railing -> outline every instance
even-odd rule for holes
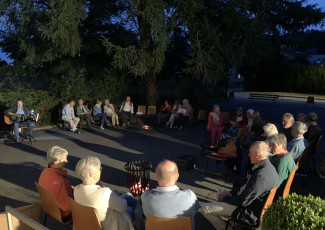
[[[49,230],[49,229],[32,219],[20,212],[13,208],[9,206],[6,206],[5,208],[7,219],[8,224],[8,228],[9,230],[13,230],[12,220],[12,216],[16,217],[18,219],[22,222],[24,223],[35,230]]]

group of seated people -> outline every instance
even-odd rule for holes
[[[100,182],[102,168],[100,160],[96,157],[91,156],[80,159],[75,168],[77,174],[83,182],[76,186],[72,186],[67,179],[67,171],[64,166],[68,163],[68,151],[58,146],[54,146],[48,150],[47,155],[48,166],[42,172],[38,180],[38,184],[52,193],[61,212],[64,222],[72,218],[69,202],[69,197],[73,199],[78,203],[86,206],[95,208],[103,230],[139,229],[144,225],[138,224],[144,221],[143,214],[146,216],[148,214],[163,218],[175,218],[181,216],[187,216],[191,217],[192,229],[194,229],[194,216],[199,209],[199,204],[196,196],[191,190],[181,190],[175,185],[179,176],[177,165],[173,161],[165,160],[159,163],[156,169],[156,178],[158,185],[157,189],[147,190],[141,195],[142,209],[139,202],[129,193],[122,194],[107,187],[104,187]]]
[[[104,124],[108,127],[119,127],[120,125],[119,118],[121,118],[122,123],[123,127],[129,125],[129,118],[133,115],[134,111],[130,96],[127,96],[125,101],[122,104],[119,111],[115,109],[113,104],[110,103],[109,99],[105,99],[104,103],[106,103],[102,109],[102,104],[103,104],[101,100],[97,100],[95,105],[93,107],[91,112],[86,105],[85,106],[82,99],[78,99],[78,105],[76,108],[76,116],[75,113],[75,108],[74,110],[75,103],[73,99],[70,99],[68,104],[65,105],[62,110],[62,120],[69,123],[72,132],[79,133],[81,132],[77,128],[78,124],[81,119],[86,121],[88,130],[92,132],[92,123],[94,122],[94,118],[98,118],[100,121],[100,129],[104,131]],[[113,124],[111,124],[108,118],[110,118]]]
[[[171,129],[178,129],[178,132],[182,130],[186,119],[192,119],[193,113],[193,109],[191,105],[189,103],[188,99],[183,99],[182,104],[180,104],[178,100],[175,100],[175,105],[174,103],[173,107],[169,104],[167,100],[164,103],[160,108],[158,113],[157,116],[157,124],[165,123],[165,126],[170,128]]]

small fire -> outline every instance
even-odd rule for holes
[[[149,189],[149,183],[146,187],[142,187],[141,182],[141,178],[140,181],[135,184],[135,185],[130,187],[130,191],[132,194],[139,195],[143,193],[145,191]]]
[[[151,127],[147,125],[143,125],[142,128],[142,129],[147,130],[151,129]]]

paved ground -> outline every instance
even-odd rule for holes
[[[69,153],[67,168],[71,183],[75,185],[81,183],[74,171],[76,163],[81,158],[90,155],[100,157],[103,167],[102,182],[111,188],[126,192],[127,188],[126,175],[124,168],[124,163],[135,160],[146,160],[152,162],[154,167],[162,160],[166,158],[175,160],[176,158],[185,154],[197,157],[196,169],[184,172],[180,172],[179,187],[184,189],[189,188],[194,191],[201,202],[214,200],[216,191],[222,188],[231,190],[231,183],[224,183],[224,177],[216,172],[215,162],[209,161],[209,167],[212,172],[206,177],[204,172],[206,159],[200,155],[201,150],[199,144],[209,139],[209,134],[205,131],[203,123],[198,123],[186,128],[181,132],[167,129],[163,127],[148,131],[138,131],[126,129],[109,129],[102,131],[98,130],[92,134],[85,131],[78,135],[56,128],[33,132],[37,142],[32,145],[11,143],[0,144],[0,211],[4,210],[5,204],[15,207],[40,201],[33,182],[37,180],[42,170],[46,165],[46,150],[53,145],[59,145],[67,149]],[[307,112],[311,110],[310,106],[305,110],[305,101],[295,100],[280,100],[275,107],[271,102],[259,102],[252,104],[243,97],[235,96],[235,100],[219,102],[222,110],[230,110],[240,105],[245,109],[252,108],[261,111],[263,118],[281,123],[281,115],[285,112],[291,112],[295,115],[300,112]],[[304,195],[310,193],[324,197],[325,181],[314,175],[307,188],[302,188],[300,180],[295,178],[293,190]],[[196,229],[214,229],[199,213],[196,218]],[[325,117],[325,103],[319,102],[316,106],[315,110],[321,117]],[[65,229],[50,220],[49,225],[50,229]],[[150,188],[157,186],[152,169]],[[325,120],[320,120],[321,124],[325,130]],[[244,150],[245,161],[247,156]],[[231,182],[232,174],[229,178]]]

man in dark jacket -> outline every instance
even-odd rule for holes
[[[269,148],[265,142],[258,141],[252,144],[249,152],[250,160],[253,165],[252,173],[246,184],[236,193],[233,192],[219,191],[217,195],[218,201],[211,203],[205,203],[201,205],[201,212],[216,229],[225,229],[226,222],[220,216],[231,217],[238,223],[253,226],[257,226],[259,223],[259,218],[264,204],[270,190],[279,186],[279,178],[275,169],[268,159],[269,153]]]
[[[16,141],[19,142],[20,142],[20,138],[19,131],[20,124],[22,124],[21,119],[22,116],[26,116],[30,113],[28,109],[25,107],[23,107],[23,101],[21,100],[17,100],[17,106],[12,108],[10,108],[4,111],[4,114],[10,118],[14,123],[14,133],[16,137]],[[24,124],[28,124],[29,128],[27,134],[28,136],[31,132],[35,125],[33,122],[23,122]],[[12,114],[17,114],[15,115],[10,115]],[[17,116],[18,114],[19,116],[19,117]]]

